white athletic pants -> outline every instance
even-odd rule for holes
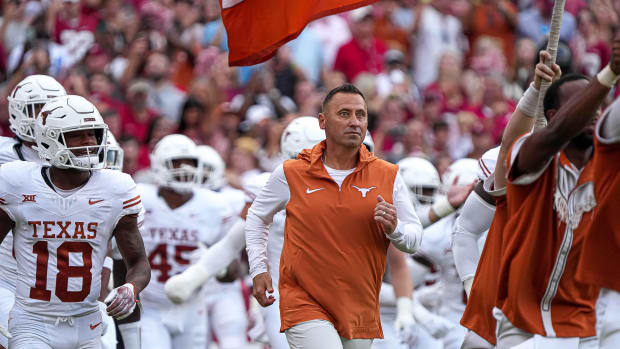
[[[497,322],[497,349],[519,349],[523,348],[542,349],[553,349],[557,348],[568,349],[598,349],[598,337],[579,338],[576,342],[569,344],[565,341],[571,338],[555,338],[535,336],[516,327],[500,312],[500,316]],[[552,343],[555,339],[558,343]]]
[[[9,314],[13,306],[14,302],[14,290],[9,289],[8,287],[4,287],[4,285],[0,284],[0,325],[7,329],[9,328],[8,324]],[[4,348],[8,348],[8,339],[0,334],[0,345],[4,347]]]
[[[77,317],[51,317],[27,312],[16,306],[12,310],[9,317],[9,327],[13,338],[9,340],[9,348],[14,349],[101,349],[102,320],[101,314],[98,310],[92,313],[82,316]]]
[[[600,349],[612,349],[620,348],[620,293],[609,289],[602,289],[599,302],[597,303],[597,307],[603,307],[603,309],[597,309],[597,312],[600,316],[600,330],[599,334],[600,338]]]
[[[373,341],[372,339],[355,339],[349,340],[339,336],[332,323],[324,320],[312,320],[300,323],[290,328],[285,331],[288,342],[291,349],[370,349]]]
[[[461,346],[461,349],[492,349],[495,347],[483,338],[473,331],[469,330],[467,333]]]

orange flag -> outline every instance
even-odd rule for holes
[[[222,11],[222,19],[228,35],[229,61],[229,66],[253,65],[267,60],[273,56],[279,47],[298,36],[309,22],[322,17],[354,9],[378,1],[376,0],[220,0]]]

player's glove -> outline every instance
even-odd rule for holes
[[[0,335],[1,335],[7,338],[12,338],[12,336],[8,329],[1,325],[0,326]]]
[[[413,313],[418,323],[419,323],[435,338],[441,338],[447,334],[454,326],[451,322],[438,315],[434,314],[429,311],[421,304],[415,300],[413,302]]]
[[[113,317],[118,320],[122,320],[132,314],[138,302],[135,291],[134,285],[130,283],[127,283],[112,290],[103,302],[108,306],[107,311],[108,315]]]
[[[412,300],[407,297],[401,297],[396,300],[397,316],[394,325],[398,336],[402,343],[412,346],[414,345],[417,338],[417,329],[416,322],[413,315],[413,309]]]
[[[101,336],[104,336],[106,333],[108,329],[108,321],[106,321],[109,316],[107,313],[106,308],[106,304],[102,302],[98,301],[99,309],[101,313],[102,321],[102,331]]]

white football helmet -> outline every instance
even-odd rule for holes
[[[116,140],[112,132],[108,132],[107,143],[107,150],[105,159],[106,163],[106,168],[114,170],[122,171],[123,167],[124,151]]]
[[[206,145],[198,146],[198,155],[199,159],[197,183],[202,186],[212,190],[218,190],[226,185],[225,169],[226,169],[225,163],[217,151],[211,147]]]
[[[325,131],[320,128],[318,118],[310,116],[302,116],[291,121],[284,130],[281,137],[281,152],[287,157],[293,159],[297,157],[298,153],[305,149],[309,149],[326,138]]]
[[[398,162],[399,171],[409,189],[412,200],[417,204],[428,205],[432,204],[441,185],[440,177],[434,165],[429,161],[420,157],[407,157]]]
[[[192,191],[195,185],[198,174],[198,168],[199,158],[196,144],[191,139],[184,135],[180,134],[172,134],[164,137],[158,142],[150,156],[151,168],[158,184],[170,188],[179,193],[187,193]],[[182,159],[189,159],[194,161],[195,165],[184,164],[177,168],[174,167],[173,160],[179,160]]]
[[[34,132],[36,143],[36,148],[41,158],[48,161],[52,166],[63,169],[97,170],[105,167],[104,157],[107,149],[107,138],[108,128],[95,106],[85,98],[75,95],[68,95],[51,100],[45,105],[34,122]],[[94,130],[98,145],[68,147],[66,141],[66,135],[72,132]]]
[[[45,75],[32,75],[27,77],[17,84],[11,93],[7,98],[8,102],[9,122],[11,131],[19,138],[24,141],[35,142],[33,124],[39,112],[47,102],[54,98],[67,95],[64,87],[52,77]]]
[[[452,185],[456,178],[459,177],[455,185],[468,185],[474,182],[478,177],[478,163],[475,159],[467,158],[459,159],[452,163],[444,173],[442,177],[442,192],[447,193],[449,189]]]
[[[499,153],[500,148],[499,146],[486,151],[478,161],[478,177],[481,181],[485,181],[494,171],[496,166],[497,160]]]
[[[375,145],[371,135],[369,131],[367,129],[366,135],[362,143],[365,145],[370,152],[374,152]]]

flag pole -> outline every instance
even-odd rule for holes
[[[550,53],[551,59],[545,62],[545,65],[551,68],[555,64],[560,36],[560,32],[565,4],[565,0],[556,0],[554,4],[551,20],[549,36],[546,51]],[[541,83],[538,104],[537,106],[536,121],[534,128],[537,129],[545,127],[548,124],[544,114],[544,99],[547,90],[551,84],[550,82],[543,80]]]

